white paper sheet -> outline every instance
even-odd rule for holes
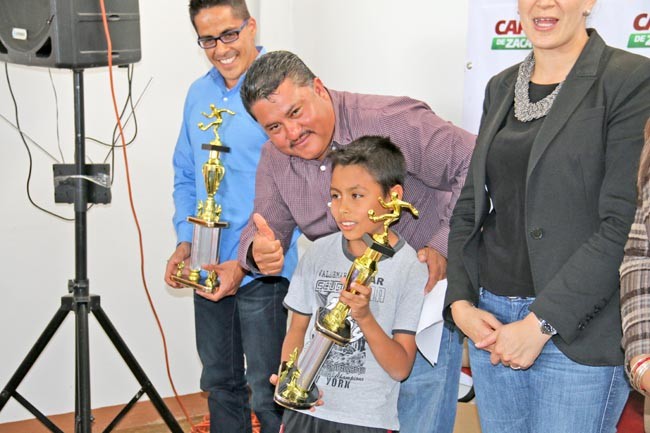
[[[444,323],[443,322],[442,311],[447,285],[447,280],[445,279],[438,282],[431,291],[425,297],[423,306],[416,334],[416,343],[418,348],[427,360],[433,364],[437,362]]]

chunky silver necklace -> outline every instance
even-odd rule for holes
[[[515,86],[515,95],[514,99],[515,117],[522,122],[528,122],[546,116],[562,86],[564,81],[557,85],[553,92],[538,102],[531,103],[529,96],[529,85],[531,76],[534,68],[535,62],[532,50],[531,52],[521,64],[519,67],[518,74]]]

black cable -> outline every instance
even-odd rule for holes
[[[26,184],[26,191],[29,202],[35,207],[40,210],[55,217],[65,221],[74,221],[74,218],[68,218],[46,209],[40,206],[33,201],[30,191],[30,185],[33,163],[31,152],[21,129],[19,121],[19,112],[17,103],[10,81],[8,70],[8,63],[5,61],[5,74],[9,91],[14,105],[16,125],[22,141],[28,154],[29,164],[28,174]]]
[[[61,161],[65,164],[65,160],[61,146],[59,126],[59,110],[58,95],[53,78],[52,73],[50,68],[48,68],[48,72],[52,89],[54,94],[56,114],[56,128],[57,146],[61,157]]]
[[[132,138],[125,143],[127,146],[134,142],[137,137],[138,133],[138,123],[133,100],[132,87],[134,71],[134,64],[129,64],[128,67],[127,72],[128,90],[127,101],[130,107],[131,114],[129,115],[133,117],[134,130],[134,134]],[[113,134],[113,138],[112,142],[114,148],[121,148],[123,145],[116,145],[119,139],[119,132],[117,122],[115,123]],[[123,114],[120,117],[122,120]]]
[[[132,86],[134,65],[130,64],[127,70],[128,92],[124,107],[120,116],[121,120],[128,104],[130,107],[134,122],[134,134],[131,140],[122,145],[115,145],[119,139],[119,131],[117,121],[114,127],[113,134],[111,149],[104,160],[105,163],[110,154],[111,160],[111,167],[115,167],[115,149],[127,146],[128,147],[136,138],[138,134],[138,128],[137,117],[135,113],[135,109],[132,96]],[[115,173],[115,169],[111,171],[111,186],[113,185]]]
[[[112,142],[110,143],[104,142],[93,137],[86,137],[86,139],[110,148],[103,161],[105,164],[109,157],[111,158],[110,166],[115,168],[115,149],[131,145],[137,137],[138,133],[138,124],[133,97],[132,86],[133,82],[134,66],[132,63],[127,66],[127,86],[128,90],[127,97],[120,113],[120,119],[123,119],[127,109],[130,108],[130,113],[126,121],[133,116],[134,130],[134,134],[129,140],[125,142],[125,145],[117,144],[119,140],[118,126],[117,122],[115,123],[112,135]],[[111,170],[111,187],[114,182],[115,171]]]
[[[137,117],[135,113],[135,107],[133,102],[132,91],[133,74],[134,68],[133,64],[129,64],[127,70],[128,94],[123,107],[120,113],[120,119],[123,119],[127,108],[130,108],[131,113],[129,117],[132,116],[134,121],[134,127],[135,129],[133,137],[126,142],[127,147],[135,141],[138,133],[138,128]],[[113,129],[112,138],[112,144],[92,137],[86,137],[87,140],[92,141],[98,144],[111,148],[109,152],[114,152],[114,149],[123,147],[124,146],[115,144],[119,141],[118,127],[116,122]],[[103,162],[107,160],[109,155],[107,155]]]
[[[49,152],[41,145],[37,142],[24,131],[22,131],[25,138],[35,146],[56,163],[62,163],[56,157]],[[0,113],[0,119],[4,120],[10,127],[14,129],[18,132],[21,132],[15,124],[10,121],[7,117]]]

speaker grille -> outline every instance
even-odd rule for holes
[[[0,3],[0,41],[5,47],[19,52],[26,53],[41,47],[49,34],[52,21],[50,4],[50,0],[2,0]]]
[[[83,68],[108,65],[107,48],[98,0],[0,0],[0,61],[30,65],[64,68]],[[140,36],[140,25],[138,0],[105,0],[106,11],[109,18],[109,29],[111,33],[113,52],[111,53],[113,64],[118,65],[136,62],[141,59]]]

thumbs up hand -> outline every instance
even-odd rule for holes
[[[274,233],[262,215],[255,213],[253,218],[257,231],[253,239],[252,248],[252,252],[253,258],[260,272],[267,275],[279,274],[282,269],[284,261],[284,254],[281,242],[277,240]]]

